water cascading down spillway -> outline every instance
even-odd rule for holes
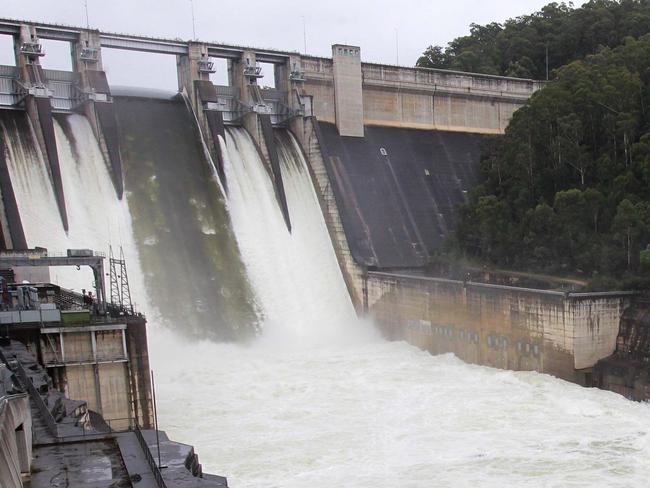
[[[252,337],[257,329],[258,317],[255,303],[231,227],[224,197],[219,186],[215,169],[206,158],[198,130],[181,97],[169,99],[147,99],[135,97],[117,97],[116,109],[120,127],[125,184],[134,233],[148,294],[152,303],[159,312],[164,323],[189,337],[219,340],[243,340]]]
[[[247,271],[261,305],[265,318],[265,337],[285,333],[284,340],[320,341],[325,335],[334,340],[354,319],[354,310],[340,271],[302,152],[292,135],[285,131],[275,131],[284,186],[292,227],[288,230],[276,198],[269,173],[266,169],[251,138],[243,128],[228,128],[225,145],[222,151],[225,156],[225,172],[229,190],[229,209],[237,239]]]
[[[62,252],[70,248],[88,248],[107,253],[109,245],[124,245],[127,260],[137,263],[137,256],[131,243],[131,224],[126,203],[117,198],[104,160],[88,121],[81,115],[56,115],[54,124],[62,181],[65,191],[69,227],[68,232],[64,229],[60,219],[55,195],[46,163],[34,140],[29,121],[23,112],[0,112],[1,133],[7,148],[7,164],[28,247],[47,247],[51,253]],[[93,274],[86,269],[77,270],[73,268],[51,268],[50,273],[53,282],[80,292],[82,288],[90,289]]]

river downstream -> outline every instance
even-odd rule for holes
[[[188,345],[179,351],[171,336],[159,336],[151,341],[157,373],[160,423],[175,439],[194,444],[206,471],[225,473],[232,487],[418,487],[589,486],[628,487],[645,485],[650,464],[650,406],[632,402],[614,393],[584,388],[535,372],[512,372],[465,364],[451,355],[433,357],[406,344],[372,340],[344,346],[289,350],[262,344],[245,347],[210,344]],[[165,360],[167,352],[180,359],[176,362]]]

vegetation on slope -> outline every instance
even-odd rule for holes
[[[571,63],[557,70],[556,79],[534,95],[526,105],[516,112],[504,136],[492,140],[481,162],[485,180],[471,195],[470,203],[461,207],[457,238],[457,246],[467,256],[505,267],[571,275],[589,276],[597,287],[617,286],[613,279],[635,278],[650,276],[650,175],[650,33],[638,39],[628,37],[617,49],[603,48],[599,53]]]
[[[597,52],[602,46],[615,47],[621,45],[628,36],[637,38],[650,32],[650,2],[646,0],[592,0],[581,7],[574,9],[572,3],[551,3],[534,13],[508,20],[503,24],[493,23],[486,25],[471,24],[470,35],[457,38],[450,42],[446,48],[439,46],[430,46],[416,64],[422,67],[450,69],[481,73],[539,79],[547,79],[547,58],[550,77],[554,70],[572,61]]]

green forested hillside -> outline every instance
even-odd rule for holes
[[[471,202],[461,208],[456,244],[465,255],[501,266],[569,275],[583,275],[602,287],[614,286],[613,279],[627,279],[627,287],[635,280],[639,285],[650,272],[650,251],[644,251],[650,240],[650,33],[637,39],[628,36],[617,48],[602,48],[599,53],[557,69],[555,79],[534,95],[526,105],[516,112],[504,136],[495,138],[486,150],[482,165],[485,181],[471,194]]]
[[[471,24],[470,35],[457,38],[450,42],[447,47],[430,46],[417,62],[418,66],[539,79],[546,79],[547,61],[551,79],[554,70],[572,61],[597,52],[602,46],[615,47],[622,44],[627,36],[638,37],[650,32],[650,2],[643,0],[592,0],[580,8],[573,8],[571,3],[551,3],[535,13],[509,20],[502,24],[493,23],[486,25]]]

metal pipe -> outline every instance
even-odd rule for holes
[[[159,440],[158,421],[157,412],[156,397],[155,388],[154,373],[152,369],[151,373],[152,387],[153,394],[154,416],[155,425],[156,439],[158,455],[158,468],[162,467],[161,466],[161,462],[160,445]]]

